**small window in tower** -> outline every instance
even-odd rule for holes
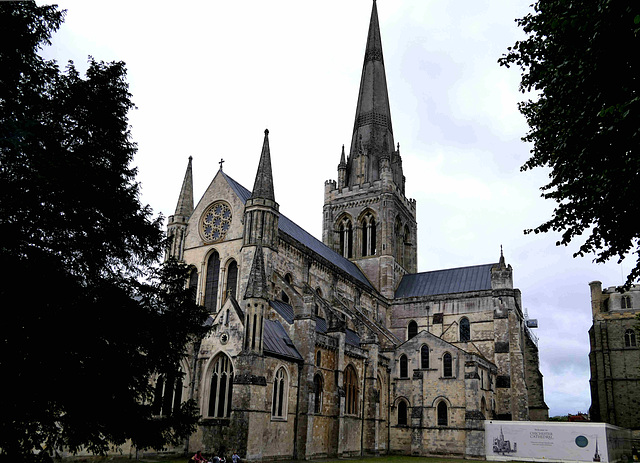
[[[625,347],[636,347],[636,335],[633,329],[627,329],[625,332]]]

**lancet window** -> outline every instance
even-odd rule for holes
[[[450,353],[445,353],[443,356],[443,377],[452,377],[453,375],[452,361],[452,357]]]
[[[412,320],[412,321],[409,322],[407,330],[407,340],[409,340],[416,336],[418,333],[418,326],[416,322]]]
[[[286,418],[288,393],[288,379],[284,367],[280,367],[276,373],[273,386],[272,409],[272,417],[275,418],[282,419]]]
[[[219,354],[213,361],[213,365],[211,377],[208,410],[208,416],[215,418],[229,418],[231,410],[232,386],[233,382],[233,369],[230,358],[224,354]]]
[[[407,425],[408,421],[408,410],[407,403],[406,401],[401,399],[398,403],[397,410],[397,424],[400,425]]]
[[[400,377],[403,378],[408,378],[408,360],[407,356],[403,354],[404,355],[401,355],[399,360],[400,368]]]
[[[314,413],[317,414],[321,413],[322,409],[323,382],[322,377],[319,373],[314,376]]]
[[[227,266],[226,289],[226,293],[225,297],[232,296],[235,300],[236,296],[236,291],[238,272],[238,266],[236,261],[232,260]]]
[[[353,226],[351,222],[348,218],[344,218],[340,223],[339,227],[340,243],[340,252],[344,257],[348,258],[352,258],[353,254]]]
[[[460,342],[466,342],[470,341],[470,323],[468,319],[469,318],[464,317],[460,320],[459,327],[459,332]]]
[[[154,398],[152,406],[152,411],[155,416],[170,416],[178,410],[182,402],[183,384],[184,373],[179,369],[178,370],[165,374],[160,375],[157,379],[154,391]]]
[[[209,311],[209,313],[215,313],[217,308],[217,299],[219,278],[220,266],[220,259],[217,251],[213,251],[207,261],[206,279],[205,288],[205,306]]]
[[[367,213],[364,217],[361,222],[362,232],[362,256],[371,256],[375,255],[376,251],[376,223],[374,218],[371,213]]]
[[[429,367],[429,348],[427,345],[423,345],[420,352],[421,366],[422,369],[428,369]]]
[[[345,390],[345,414],[357,414],[358,392],[358,387],[357,376],[354,368],[349,364],[345,370],[344,386]]]
[[[437,422],[438,426],[447,426],[448,424],[448,408],[446,403],[443,399],[438,403],[437,408]]]
[[[192,293],[192,297],[193,301],[196,301],[197,297],[198,274],[198,272],[196,268],[192,268],[189,275],[188,287]]]

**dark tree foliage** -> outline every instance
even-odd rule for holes
[[[0,331],[0,459],[15,462],[34,460],[33,452],[48,453],[64,447],[73,452],[82,447],[99,454],[129,438],[140,448],[158,448],[179,442],[191,433],[198,418],[194,402],[187,402],[167,418],[152,417],[152,377],[175,370],[187,353],[189,344],[204,334],[205,310],[197,305],[185,285],[189,269],[173,260],[157,265],[164,249],[161,217],[153,218],[149,206],[141,206],[135,168],[130,167],[137,146],[131,140],[127,114],[132,108],[124,64],[98,62],[90,58],[86,79],[81,77],[71,62],[64,73],[54,63],[43,59],[37,54],[63,22],[64,14],[52,6],[37,6],[32,2],[0,2],[0,237],[0,258],[5,272],[0,289],[3,310]]]
[[[561,231],[561,240],[556,244],[565,245],[584,234],[583,242],[574,257],[594,253],[596,262],[601,263],[615,257],[620,261],[630,252],[638,257],[635,267],[628,275],[627,285],[640,278],[640,228],[636,225],[640,212],[640,62],[636,53],[640,48],[640,12],[633,2],[610,0],[577,1],[567,0],[539,0],[533,6],[535,11],[516,21],[528,35],[527,39],[516,43],[499,61],[502,66],[518,65],[523,72],[520,89],[523,93],[533,91],[539,98],[520,103],[519,109],[527,120],[531,131],[522,139],[533,143],[532,156],[523,166],[522,171],[544,166],[551,168],[550,182],[542,188],[544,198],[556,201],[557,205],[550,220],[528,232]]]

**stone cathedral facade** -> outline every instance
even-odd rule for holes
[[[593,324],[589,330],[590,350],[589,354],[590,368],[590,382],[591,398],[590,417],[592,421],[599,421],[630,429],[634,438],[640,441],[640,398],[638,392],[640,388],[640,334],[638,316],[640,312],[640,285],[633,285],[626,292],[620,293],[616,287],[603,288],[601,281],[592,281],[590,285]]]
[[[209,308],[211,331],[182,363],[179,374],[157,378],[157,414],[166,416],[182,400],[195,399],[200,407],[201,423],[189,442],[189,451],[200,449],[206,454],[238,452],[245,460],[298,459],[377,454],[484,456],[484,419],[536,420],[547,418],[536,344],[524,320],[520,291],[513,287],[512,271],[501,252],[497,262],[417,273],[417,204],[405,196],[405,178],[399,146],[394,139],[376,5],[374,0],[371,16],[351,143],[339,158],[337,180],[325,182],[322,241],[316,239],[283,214],[274,193],[268,130],[265,134],[252,190],[247,189],[220,169],[194,208],[191,157],[188,164],[175,214],[168,218],[168,234],[173,237],[170,255],[193,266],[190,282],[199,303]]]

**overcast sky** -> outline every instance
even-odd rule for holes
[[[336,179],[342,143],[349,147],[372,0],[258,0],[169,2],[169,1],[59,1],[69,14],[45,55],[63,64],[71,58],[83,73],[88,55],[103,61],[123,60],[127,65],[130,90],[137,108],[129,118],[139,150],[135,160],[142,186],[142,201],[166,217],[174,212],[188,157],[193,155],[194,193],[197,202],[224,160],[224,172],[251,190],[266,127],[269,131],[275,191],[282,212],[321,240],[321,228],[324,180]],[[528,128],[516,105],[527,96],[518,93],[519,69],[499,67],[496,60],[523,35],[513,20],[527,14],[531,0],[378,0],[378,8],[394,132],[403,160],[407,196],[417,200],[419,272],[497,262],[502,244],[506,261],[514,267],[514,285],[522,290],[523,307],[539,322],[538,336],[546,402],[551,416],[588,410],[590,404],[588,350],[588,330],[591,324],[589,281],[600,280],[605,287],[621,284],[632,263],[595,265],[592,257],[571,258],[578,246],[556,247],[557,235],[524,235],[523,229],[535,227],[550,217],[554,204],[541,198],[539,188],[549,180],[547,170],[520,173],[520,166],[528,159],[530,147],[520,140]]]

